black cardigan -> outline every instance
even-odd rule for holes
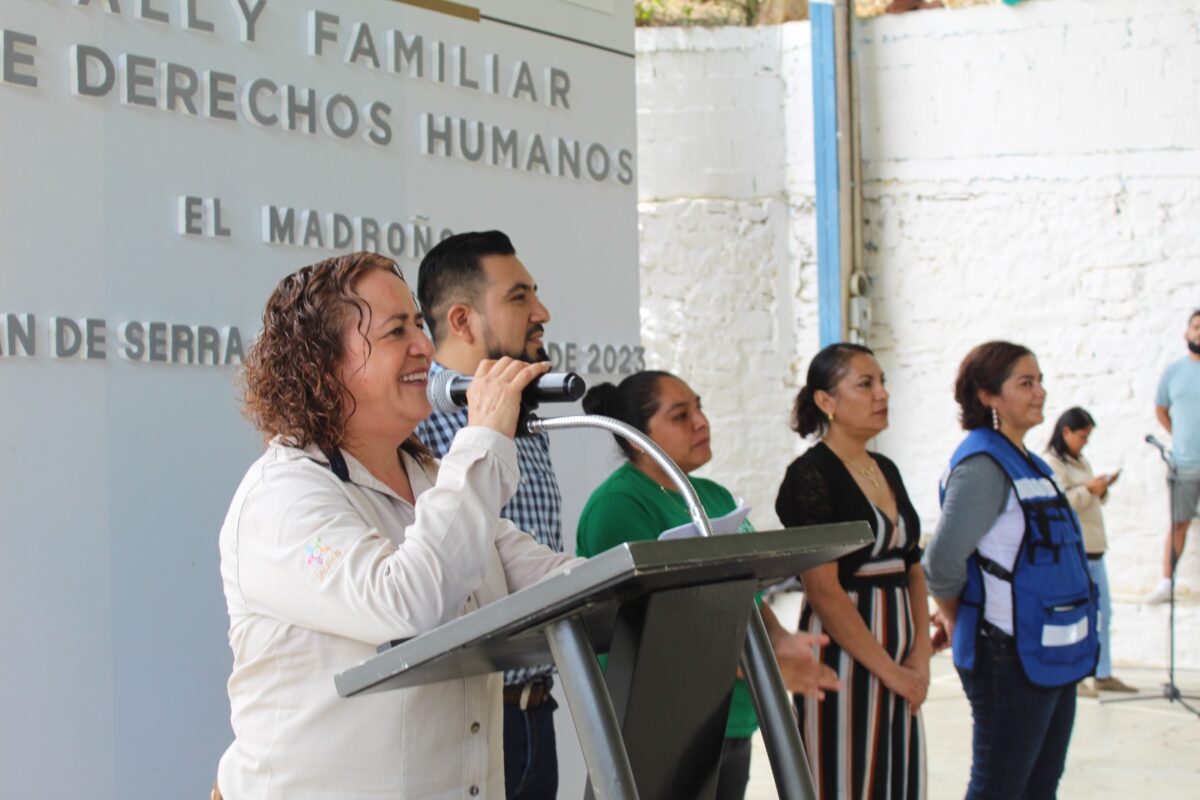
[[[787,527],[792,527],[861,520],[867,522],[878,537],[878,521],[870,503],[841,459],[822,442],[818,442],[789,466],[778,493],[775,508],[780,521]],[[920,521],[911,503],[897,467],[891,460],[877,453],[871,453],[895,495],[899,515],[903,518],[907,533],[907,543],[900,554],[892,551],[892,555],[902,555],[908,567],[920,561]],[[873,544],[842,557],[838,563],[839,579],[844,587],[855,584],[854,573],[871,558]]]

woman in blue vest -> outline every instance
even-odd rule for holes
[[[1036,357],[1024,346],[996,341],[975,347],[961,363],[954,390],[967,436],[955,451],[941,486],[942,517],[924,557],[929,589],[938,604],[973,717],[973,758],[967,799],[1054,798],[1064,765],[1075,714],[1076,682],[1094,672],[1098,655],[1095,590],[1089,575],[1078,519],[1053,480],[1050,466],[1024,447],[1025,433],[1042,422],[1046,393]]]

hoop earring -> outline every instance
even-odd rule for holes
[[[995,407],[991,407],[992,423],[993,430],[1000,431],[1000,421],[998,413]]]

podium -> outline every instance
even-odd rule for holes
[[[554,662],[574,721],[589,774],[588,794],[601,798],[668,798],[707,800],[715,794],[721,748],[735,675],[750,624],[762,624],[757,614],[751,614],[756,590],[861,548],[873,541],[867,523],[857,522],[702,538],[627,543],[426,633],[382,650],[380,654],[335,676],[336,689],[343,698]],[[787,695],[755,686],[757,670],[748,658],[743,662],[778,783],[782,761],[809,777]],[[805,797],[811,793],[811,778],[803,788],[780,789],[783,797]],[[601,672],[596,653],[608,653],[607,669]]]

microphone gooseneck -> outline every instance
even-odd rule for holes
[[[536,433],[572,428],[598,428],[622,437],[638,446],[662,469],[676,486],[701,536],[710,538],[713,534],[712,527],[694,487],[683,472],[659,445],[642,432],[621,421],[600,415],[578,415],[527,420],[526,427],[529,432]]]
[[[1166,445],[1151,433],[1144,437],[1144,441],[1157,449],[1162,459],[1165,463],[1172,478],[1176,475],[1177,466]]]

